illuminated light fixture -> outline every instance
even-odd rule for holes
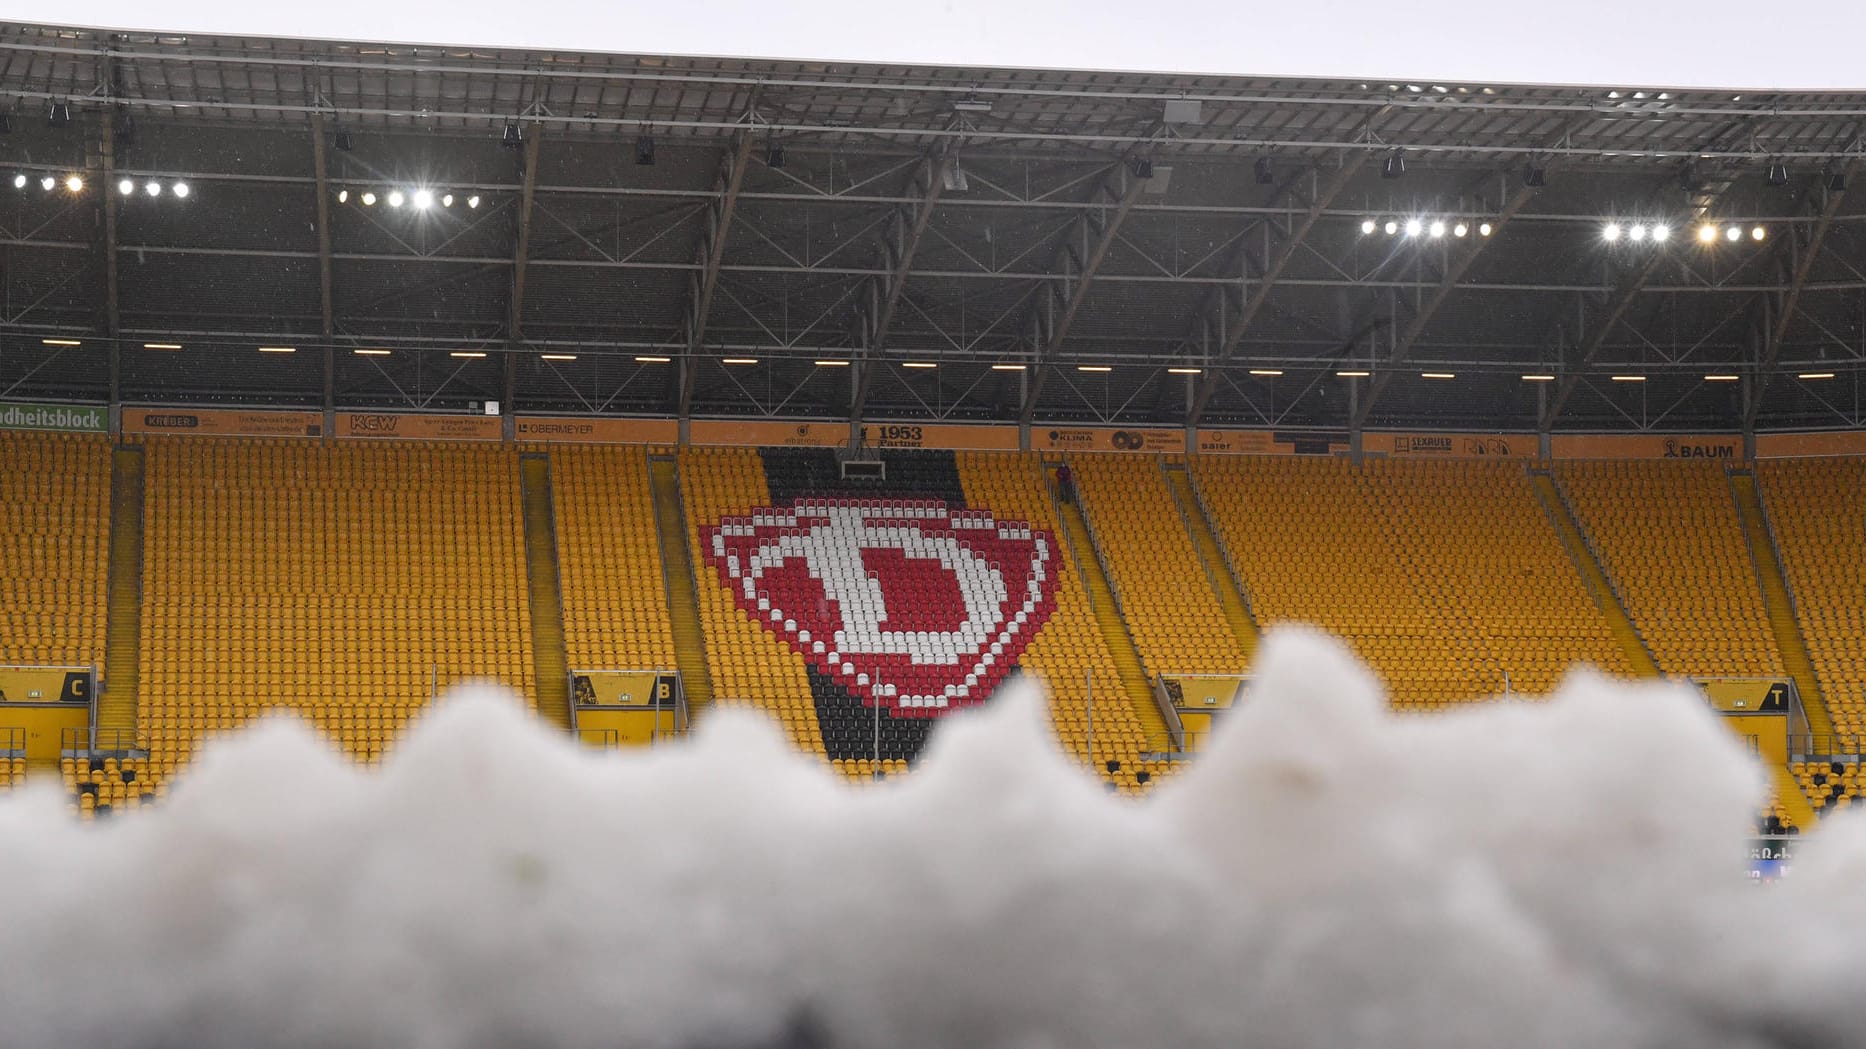
[[[471,209],[477,209],[480,204],[480,197],[477,195],[471,195],[467,201],[467,206]]]
[[[1636,224],[1629,229],[1628,233],[1629,239],[1634,242],[1642,242],[1646,240],[1648,234],[1648,230],[1646,226],[1642,224]]]
[[[1804,380],[1823,380],[1832,379],[1836,376],[1834,372],[1807,372],[1798,374],[1798,378]]]
[[[541,354],[540,359],[553,362],[572,361],[577,360],[577,355],[571,354],[560,354]]]
[[[297,352],[295,347],[277,346],[262,346],[258,348],[258,352],[276,354],[288,354]]]
[[[1668,240],[1671,232],[1668,226],[1661,224],[1652,227],[1650,233],[1651,239],[1656,242],[1664,242]]]
[[[1397,179],[1405,174],[1405,163],[1401,152],[1395,151],[1387,156],[1382,165],[1381,177],[1385,179]]]
[[[640,166],[652,166],[655,162],[655,143],[652,135],[644,134],[637,138],[635,145],[635,163]]]
[[[522,144],[522,135],[518,124],[509,121],[503,127],[501,139],[502,148],[514,150],[519,148]]]
[[[186,182],[177,182],[172,187],[171,192],[178,198],[186,199],[190,193],[190,188]]]
[[[135,187],[134,180],[127,178],[122,178],[117,184],[117,188],[120,195],[127,196],[133,194]]]
[[[754,365],[758,363],[757,358],[724,358],[721,363],[729,365]]]
[[[399,190],[391,190],[387,197],[387,202],[390,207],[394,208],[398,208],[404,204],[406,200],[405,195]]]
[[[1420,235],[1424,227],[1422,221],[1416,218],[1406,220],[1404,229],[1407,237],[1414,237]]]
[[[361,196],[361,203],[365,206],[373,206],[376,202],[377,198],[375,193],[366,191]]]
[[[146,183],[144,187],[145,193],[151,197],[159,197],[162,191],[161,183],[152,180]]]
[[[1707,223],[1700,226],[1697,232],[1697,239],[1702,243],[1709,243],[1714,242],[1717,236],[1717,230],[1715,226]]]
[[[979,99],[974,96],[952,100],[951,107],[955,112],[977,112],[981,113],[992,112],[992,102],[986,99]]]
[[[1284,374],[1282,370],[1278,369],[1250,369],[1249,374],[1253,376],[1264,377],[1277,377]]]
[[[998,371],[1022,371],[1026,370],[1026,365],[1019,363],[999,363],[991,365],[991,369]]]
[[[1422,372],[1420,377],[1424,379],[1445,380],[1455,379],[1455,374],[1447,372]]]
[[[1762,226],[1758,225],[1751,230],[1751,236],[1753,240],[1758,241],[1764,240],[1766,236],[1766,229]]]
[[[1533,373],[1531,374],[1523,374],[1520,380],[1530,382],[1548,382],[1555,381],[1556,377],[1552,374],[1540,373]]]
[[[448,208],[452,207],[455,199],[453,194],[449,193],[443,195],[441,198],[441,205]]]
[[[923,370],[936,368],[937,364],[933,362],[903,362],[902,367],[912,369],[919,369]]]
[[[142,344],[145,350],[178,351],[183,348],[181,344],[174,343],[152,342]]]
[[[1360,226],[1361,231],[1363,235],[1371,235],[1377,230],[1377,224],[1373,219],[1369,218],[1363,220]]]
[[[1704,381],[1717,382],[1735,382],[1740,380],[1740,376],[1736,374],[1724,373],[1715,373],[1704,375]]]
[[[633,359],[638,363],[670,363],[672,358],[665,356],[637,356]]]
[[[1166,370],[1169,374],[1188,375],[1195,375],[1202,374],[1202,369],[1193,367],[1170,367]]]
[[[69,126],[71,122],[71,111],[68,103],[60,101],[51,104],[48,113],[48,126],[55,129],[61,129]]]
[[[1617,382],[1632,383],[1642,382],[1646,381],[1647,376],[1641,375],[1622,374],[1610,376],[1611,381]]]
[[[21,173],[15,175],[12,181],[14,188],[19,189],[23,189],[28,185],[29,179],[25,174]]]
[[[813,362],[815,366],[822,367],[845,367],[850,366],[851,362],[845,359],[822,359]]]
[[[1077,365],[1078,372],[1097,373],[1108,373],[1113,370],[1111,366],[1103,365],[1085,365]]]
[[[51,176],[45,176],[40,179],[40,186],[43,191],[50,192],[55,188],[57,183],[55,178]]]
[[[1740,240],[1743,231],[1738,227],[1733,225],[1727,228],[1725,232],[1726,238],[1732,242],[1736,242]]]
[[[391,350],[376,348],[358,348],[353,350],[353,354],[367,356],[386,356],[391,354]]]
[[[1446,223],[1441,220],[1434,220],[1428,228],[1429,235],[1433,238],[1441,238],[1447,233],[1447,228]]]
[[[453,358],[472,359],[478,359],[487,357],[487,353],[480,351],[450,351],[449,356]]]
[[[1388,220],[1384,225],[1383,229],[1385,234],[1389,236],[1396,235],[1399,229],[1399,224],[1393,220]]]
[[[1465,222],[1461,221],[1455,224],[1452,230],[1454,237],[1462,238],[1466,236],[1469,231],[1468,225]]]
[[[434,202],[433,194],[428,189],[418,189],[413,193],[412,200],[413,206],[418,209],[426,209],[431,208]]]
[[[1346,378],[1363,378],[1371,376],[1371,372],[1366,370],[1340,370],[1335,373],[1337,377]]]
[[[81,340],[60,338],[41,338],[42,345],[57,347],[77,347],[82,345]]]
[[[1478,227],[1479,236],[1488,237],[1493,233],[1493,225],[1489,222],[1481,222]]]
[[[1602,230],[1602,239],[1608,242],[1617,242],[1620,238],[1622,234],[1622,228],[1616,223],[1608,223]]]
[[[340,204],[347,203],[349,196],[349,192],[347,188],[339,191],[337,199]]]

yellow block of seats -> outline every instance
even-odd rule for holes
[[[566,652],[572,669],[665,669],[675,667],[675,654],[645,448],[628,446],[566,446],[551,449],[550,457]]]
[[[147,443],[139,733],[149,752],[148,778],[158,786],[185,764],[203,739],[278,709],[297,710],[360,762],[377,761],[436,690],[464,680],[499,681],[535,704],[517,453],[490,445],[284,439],[154,438]]]
[[[1395,707],[1434,710],[1501,693],[1546,694],[1573,663],[1590,663],[1617,674],[1631,671],[1540,506],[1521,463],[1369,459],[1360,467],[1337,458],[1204,456],[1192,463],[1197,482],[1260,623],[1311,622],[1343,638],[1384,679]]]
[[[1664,673],[1681,676],[1778,677],[1785,672],[1770,629],[1732,490],[1722,463],[1701,461],[1606,461],[1557,464],[1556,477],[1577,519],[1655,661]]]
[[[1084,586],[1059,530],[1040,458],[1032,453],[956,452],[958,469],[969,506],[988,509],[998,518],[1024,520],[1057,536],[1059,576],[1055,607],[1046,626],[1034,637],[1020,659],[1020,667],[1041,677],[1050,694],[1052,715],[1059,741],[1065,750],[1098,770],[1114,759],[1126,770],[1147,769],[1157,782],[1172,773],[1167,763],[1140,761],[1146,742],[1141,725],[1122,693],[1114,663],[1091,612]],[[1089,681],[1094,680],[1094,706],[1090,710]]]
[[[0,664],[102,666],[107,615],[108,540],[111,492],[111,448],[106,435],[56,432],[0,431],[0,566]]]
[[[1195,549],[1163,472],[1162,457],[1119,454],[1089,454],[1069,457],[1076,491],[1103,555],[1127,626],[1149,674],[1236,674],[1245,670],[1245,659]]]
[[[761,457],[755,449],[687,447],[680,450],[678,459],[697,597],[716,706],[749,706],[765,711],[781,724],[795,745],[805,752],[826,757],[808,679],[802,661],[789,647],[740,611],[719,579],[716,568],[706,559],[701,527],[716,524],[722,516],[740,514],[771,503]]]
[[[1760,492],[1782,562],[1798,623],[1836,731],[1844,735],[1866,735],[1866,510],[1859,493],[1866,490],[1866,459],[1803,459],[1761,461],[1756,469]]]

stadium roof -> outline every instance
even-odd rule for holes
[[[10,117],[0,185],[0,396],[457,409],[488,398],[533,411],[1233,424],[1297,427],[1704,428],[1859,425],[1866,344],[1866,203],[1857,187],[1866,94],[1747,93],[885,66],[153,35],[0,25],[0,102]]]

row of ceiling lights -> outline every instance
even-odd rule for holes
[[[75,195],[83,192],[86,182],[81,175],[74,173],[61,178],[54,175],[40,175],[37,180],[38,187],[45,192],[53,192],[61,186],[69,193]],[[192,190],[186,181],[176,180],[166,185],[158,180],[151,179],[140,184],[141,193],[153,198],[162,196],[165,190],[178,198],[188,198]],[[119,194],[126,197],[136,194],[139,189],[139,182],[129,177],[119,178],[116,185]],[[14,189],[25,190],[33,183],[32,177],[24,173],[15,173],[12,179]]]
[[[353,196],[363,207],[374,207],[379,200],[391,208],[400,208],[406,205],[418,210],[428,210],[438,205],[444,208],[451,208],[458,202],[471,209],[478,209],[483,199],[476,193],[459,197],[448,191],[438,193],[428,188],[415,188],[411,189],[391,188],[380,194],[374,189],[364,189],[354,192],[348,187],[337,190],[336,200],[341,204],[348,204]]]
[[[60,348],[82,347],[83,340],[48,337],[40,340],[45,346]],[[374,357],[391,356],[393,351],[386,348],[361,347],[351,350],[354,355]],[[636,355],[633,361],[644,364],[672,364],[673,357],[657,355]],[[490,356],[487,351],[449,350],[449,357],[461,359],[481,359]],[[185,347],[181,343],[147,342],[142,344],[145,350],[180,351]],[[1113,365],[1077,364],[1076,371],[1088,373],[1112,373]],[[848,359],[818,359],[811,362],[818,367],[846,367],[854,363]],[[1456,372],[1422,371],[1419,378],[1434,380],[1451,380],[1457,377]],[[740,366],[757,365],[760,359],[747,357],[720,358],[722,364]],[[1366,378],[1374,374],[1369,370],[1346,369],[1335,371],[1339,378]],[[293,354],[298,348],[288,346],[259,346],[257,352],[271,354]],[[1279,377],[1285,374],[1284,369],[1252,368],[1247,373],[1257,377]],[[1190,375],[1202,374],[1203,369],[1189,366],[1170,366],[1165,369],[1169,374]],[[545,353],[539,355],[542,360],[560,362],[578,360],[578,354]],[[1029,365],[1021,363],[993,363],[990,368],[997,371],[1025,371]],[[1547,373],[1527,373],[1520,376],[1523,381],[1538,382],[1554,381],[1557,377]],[[1617,374],[1609,377],[1614,382],[1644,382],[1649,377],[1638,374]],[[1822,380],[1835,378],[1834,372],[1802,372],[1797,377],[1804,380]],[[1733,373],[1708,373],[1703,381],[1738,381],[1740,376]],[[939,367],[936,362],[901,362],[903,367],[914,369],[933,369]]]
[[[1381,222],[1371,218],[1364,218],[1359,228],[1363,235],[1371,235],[1382,230],[1387,236],[1428,237],[1435,239],[1442,238],[1448,234],[1460,238],[1465,237],[1471,230],[1471,225],[1463,218],[1447,218],[1424,216],[1415,216],[1406,218],[1388,218]],[[1492,234],[1494,227],[1490,221],[1479,221],[1475,228],[1478,236],[1487,237]]]

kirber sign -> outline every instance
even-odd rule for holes
[[[885,707],[893,717],[930,718],[987,700],[1053,611],[1057,581],[1056,544],[1052,534],[1019,521],[1002,521],[981,509],[949,509],[941,499],[805,499],[783,507],[761,507],[701,529],[705,554],[742,611],[868,705]]]

